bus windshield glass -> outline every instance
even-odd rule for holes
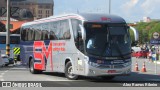
[[[10,36],[10,44],[19,44],[20,42],[20,37],[18,36]],[[0,44],[6,44],[6,36],[0,36]]]
[[[85,25],[86,33],[86,50],[89,55],[93,55],[103,57],[116,57],[114,56],[120,57],[129,54],[131,52],[130,45],[130,38],[129,31],[126,26],[125,24],[120,25],[112,24],[87,24],[89,25]]]

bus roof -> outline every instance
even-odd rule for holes
[[[68,14],[57,16],[53,16],[46,18],[41,19],[26,23],[25,22],[22,26],[30,25],[35,24],[47,22],[61,20],[69,18],[74,18],[88,22],[95,22],[110,23],[126,23],[124,19],[120,17],[115,15],[103,14],[88,13],[84,13],[80,14]]]

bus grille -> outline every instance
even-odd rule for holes
[[[110,68],[111,69],[116,68],[117,69],[126,67],[123,65],[101,65],[97,67],[102,69],[106,68]]]
[[[114,65],[113,68],[124,68],[126,66],[122,65]]]
[[[98,66],[98,68],[103,68],[101,69],[107,68],[111,68],[111,65],[102,65]]]

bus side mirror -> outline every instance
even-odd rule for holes
[[[130,26],[130,28],[134,33],[134,42],[133,40],[131,45],[133,46],[136,46],[138,44],[139,36],[138,29],[137,31],[134,27]]]
[[[83,37],[81,38],[84,40],[86,40],[86,33],[84,27],[81,25],[79,25],[80,29],[81,29],[79,33],[78,31],[78,34]]]

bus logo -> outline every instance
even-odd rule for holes
[[[49,55],[50,56],[51,68],[53,72],[53,70],[52,55],[52,42],[49,43],[48,48],[46,48],[46,46],[44,42],[45,41],[35,41],[34,44],[34,48],[33,49],[34,53],[34,57],[36,60],[40,60],[42,62],[40,63],[34,63],[35,70],[36,69],[41,70],[45,70],[45,62],[46,64],[45,59],[46,58],[48,62]],[[40,50],[42,51],[39,51]]]

